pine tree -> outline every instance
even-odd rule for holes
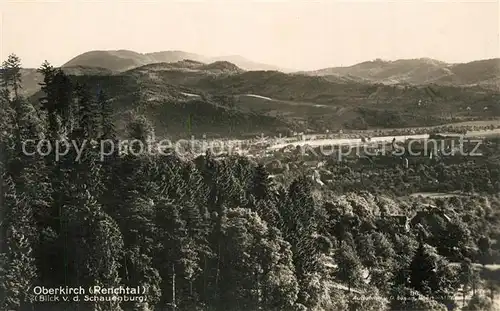
[[[67,75],[60,69],[56,69],[46,61],[45,61],[38,70],[44,77],[42,83],[39,83],[44,94],[45,95],[39,99],[40,103],[41,109],[46,111],[47,115],[47,129],[48,133],[47,137],[52,140],[60,139],[60,135],[67,136],[72,131],[74,120],[75,113],[73,105],[73,86],[71,81]]]
[[[158,237],[161,244],[160,252],[161,256],[157,256],[161,261],[160,273],[164,282],[169,282],[172,290],[164,292],[165,297],[163,304],[169,303],[172,307],[179,303],[175,300],[177,289],[175,285],[179,275],[183,272],[184,268],[181,264],[186,245],[187,235],[185,222],[180,217],[181,210],[180,206],[164,200],[156,204],[156,220],[159,232]]]
[[[123,235],[125,254],[122,267],[123,283],[128,286],[144,286],[148,288],[148,301],[137,305],[125,303],[121,306],[126,310],[143,310],[139,308],[153,308],[160,301],[161,295],[161,285],[162,279],[159,271],[154,265],[154,255],[157,248],[157,231],[155,223],[155,203],[134,189],[138,187],[137,183],[147,181],[138,175],[136,180],[131,178],[124,183],[122,191],[122,199],[121,203],[118,207],[114,207],[115,210],[113,214]],[[140,172],[144,168],[138,167],[131,168]]]
[[[101,139],[112,139],[116,138],[116,134],[114,125],[112,120],[113,112],[110,101],[103,90],[99,90],[97,97],[97,102],[99,110],[101,113]]]
[[[252,180],[252,187],[251,192],[257,200],[261,200],[266,198],[269,194],[270,188],[269,175],[262,164],[259,164],[255,169]]]
[[[307,178],[301,177],[293,182],[288,191],[288,197],[286,201],[282,206],[280,210],[282,224],[280,228],[286,240],[291,244],[294,255],[294,261],[299,277],[312,272],[317,268],[317,260],[319,251],[316,247],[315,242],[315,236],[317,232],[316,206],[311,193],[311,184]]]
[[[33,230],[34,226],[32,210],[23,196],[17,194],[14,183],[11,178],[3,176],[4,181],[3,188],[5,197],[4,204],[1,208],[6,210],[4,214],[6,217],[2,219],[1,230],[5,233],[1,234],[6,238],[1,241],[2,245],[2,251],[0,259],[0,310],[18,310],[24,307],[29,306],[32,302],[30,292],[26,290],[33,285],[37,277],[37,271],[33,254],[33,245],[35,237]]]
[[[491,242],[489,238],[485,236],[483,236],[478,240],[477,244],[479,251],[478,253],[481,264],[485,265],[490,261],[491,253]]]
[[[70,78],[60,68],[55,71],[52,83],[53,92],[54,96],[54,110],[61,128],[57,129],[65,136],[69,136],[71,131],[74,126],[75,120],[75,116],[77,113],[74,106],[73,99],[73,84]]]
[[[82,136],[89,139],[97,139],[100,121],[99,119],[101,117],[98,115],[99,109],[96,101],[91,95],[89,88],[85,85],[78,85],[76,88],[76,95],[78,106],[78,110],[79,130]]]
[[[474,270],[472,263],[470,259],[466,259],[461,262],[459,274],[459,278],[462,285],[462,301],[464,308],[465,306],[465,300],[466,296],[472,288],[473,294],[474,296],[475,294],[476,277],[476,273]]]
[[[14,98],[18,98],[19,94],[19,91],[22,87],[21,82],[22,84],[21,67],[21,61],[18,56],[14,54],[10,54],[7,60],[2,63],[1,74],[2,87],[6,89],[11,88],[14,92]]]
[[[14,111],[11,106],[9,95],[9,91],[4,88],[0,88],[0,140],[5,141],[11,136],[15,123]]]
[[[144,116],[136,116],[127,126],[127,131],[130,138],[138,140],[142,142],[142,143],[146,143],[151,136],[153,132],[153,128],[149,120]]]
[[[26,123],[26,111],[31,107],[19,96],[18,91],[21,87],[21,61],[15,54],[11,54],[6,61],[3,62],[0,72],[1,91],[0,98],[2,108],[5,109],[2,113],[5,118],[3,131],[10,128],[15,139],[16,153],[21,154],[21,143],[23,139],[23,135],[31,124]],[[10,91],[12,88],[14,91],[14,95],[12,99]]]
[[[48,126],[49,138],[56,139],[58,135],[58,123],[56,111],[56,104],[53,80],[56,72],[53,66],[46,61],[45,61],[38,70],[44,77],[43,82],[39,84],[44,95],[40,99],[40,105],[42,109],[47,111],[47,116],[48,120],[47,124]]]
[[[261,220],[257,213],[241,208],[234,208],[227,211],[221,227],[223,245],[221,249],[221,298],[219,308],[226,310],[236,309],[243,310],[291,310],[297,300],[298,288],[298,283],[294,274],[292,255],[289,244],[284,241],[277,230],[269,228],[266,223]]]
[[[79,242],[76,238],[74,246],[78,247],[87,246],[84,248],[76,249],[75,253],[79,255],[77,260],[83,265],[77,268],[81,271],[75,274],[83,276],[79,281],[84,282],[85,286],[100,285],[107,288],[112,287],[119,287],[121,284],[121,279],[119,275],[123,253],[123,240],[122,235],[115,221],[108,215],[102,211],[101,207],[87,190],[85,197],[81,197],[82,201],[80,207],[84,208],[77,219],[71,219],[74,225],[74,229],[81,233],[85,232],[88,234]],[[120,310],[120,303],[116,301],[114,302],[101,302],[93,303],[94,310],[101,310],[116,311]]]
[[[350,245],[344,244],[337,252],[335,259],[338,265],[338,269],[335,274],[338,279],[343,282],[347,283],[349,291],[354,287],[363,284],[362,271],[362,265],[354,249]]]
[[[431,247],[422,243],[421,243],[410,265],[410,287],[415,290],[426,296],[431,297],[435,300],[450,305],[453,301],[453,296],[458,284],[455,273],[450,268],[446,261]]]
[[[425,244],[421,243],[414,257],[410,266],[411,274],[410,279],[411,287],[416,290],[420,292],[424,295],[430,295],[434,284],[430,284],[430,275],[437,273],[437,259],[431,251]]]
[[[360,258],[363,265],[368,268],[373,268],[376,264],[376,256],[374,243],[371,235],[367,234],[363,234],[359,236],[358,235],[356,244],[357,248],[357,252]]]

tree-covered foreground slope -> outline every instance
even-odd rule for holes
[[[178,155],[164,156],[109,153],[101,162],[98,148],[87,147],[80,159],[74,148],[57,161],[53,154],[28,156],[21,148],[22,142],[28,139],[55,141],[65,139],[76,141],[108,139],[117,142],[110,103],[104,89],[96,95],[83,84],[75,84],[62,72],[44,63],[43,95],[36,107],[19,94],[19,60],[12,55],[4,64],[0,114],[1,171],[2,177],[1,200],[0,310],[320,310],[443,310],[455,308],[460,287],[464,288],[464,294],[475,293],[470,306],[490,306],[491,300],[478,295],[482,284],[474,263],[492,264],[498,254],[499,198],[464,200],[460,198],[438,203],[438,212],[429,211],[420,201],[408,202],[362,192],[335,195],[318,191],[305,176],[297,178],[287,188],[271,182],[264,167],[244,157],[215,158],[210,152],[189,162]],[[37,302],[33,290],[36,285],[51,288],[63,286],[88,288],[95,285],[108,288],[122,286],[146,288],[146,301],[121,301]],[[143,119],[134,121],[127,127],[130,137],[145,141],[152,129]],[[408,226],[401,225],[398,216],[408,215],[417,210],[423,210],[422,220]],[[449,210],[453,216],[443,217]]]

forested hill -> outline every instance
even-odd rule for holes
[[[63,71],[70,76],[74,84],[86,82],[94,94],[101,88],[108,93],[115,109],[115,120],[120,134],[131,115],[139,111],[150,119],[160,135],[206,134],[210,136],[224,135],[235,136],[246,135],[286,133],[309,130],[323,132],[327,130],[413,127],[434,125],[471,120],[483,120],[500,116],[500,92],[475,86],[466,87],[435,85],[390,85],[366,83],[342,78],[332,78],[297,74],[287,74],[275,71],[245,71],[231,63],[220,61],[209,64],[191,60],[183,60],[178,62],[149,64],[119,73],[111,73],[103,69],[82,67],[64,67]],[[42,76],[28,70],[21,78],[24,87],[19,92],[26,95],[36,92]]]
[[[70,77],[46,63],[42,68],[44,78],[40,100],[35,105],[20,94],[19,60],[12,55],[3,65],[0,103],[0,173],[1,178],[0,233],[0,310],[35,310],[39,311],[80,310],[274,311],[417,310],[455,310],[464,304],[467,310],[493,310],[492,300],[498,289],[498,273],[477,268],[499,262],[500,197],[490,193],[440,199],[398,198],[361,191],[340,194],[315,187],[310,177],[301,174],[285,185],[273,181],[264,167],[245,157],[216,157],[210,152],[193,160],[183,159],[179,154],[155,155],[140,152],[132,145],[121,153],[98,150],[101,141],[120,143],[113,121],[112,96],[101,89],[92,101],[95,90],[82,83],[74,85]],[[33,288],[81,287],[86,290],[93,286],[108,288],[141,288],[139,295],[107,294],[68,295],[72,300],[43,301]],[[27,139],[52,144],[68,138],[77,144],[94,139],[99,144],[83,149],[69,148],[61,159],[51,152],[27,153],[21,148]],[[125,126],[127,137],[147,144],[154,130],[142,114]],[[486,165],[491,177],[499,175],[499,164],[494,162]],[[352,168],[343,164],[344,176],[353,177]],[[454,178],[440,170],[441,178]],[[489,291],[490,299],[479,288]]]
[[[474,85],[495,90],[500,90],[500,58],[479,60],[465,63],[461,63],[451,64],[433,59],[425,58],[418,59],[403,59],[392,61],[377,60],[364,62],[347,67],[334,67],[305,72],[306,74],[313,75],[324,76],[328,78],[347,77],[354,80],[374,83],[395,84],[405,83],[415,85],[425,85],[429,84],[463,86],[472,86]]]

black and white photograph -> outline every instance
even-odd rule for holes
[[[0,0],[0,311],[500,311],[500,1],[414,0]]]

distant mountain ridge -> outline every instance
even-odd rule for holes
[[[500,58],[481,60],[465,63],[452,64],[428,58],[422,58],[418,59],[404,59],[393,61],[376,60],[359,63],[348,67],[333,67],[310,71],[300,72],[303,74],[314,76],[322,76],[328,79],[338,79],[338,77],[347,77],[355,81],[366,83],[399,84],[406,84],[419,85],[434,84],[464,86],[480,86],[500,90]]]
[[[95,67],[105,68],[117,72],[121,72],[142,66],[157,63],[175,63],[186,59],[201,62],[207,64],[222,61],[231,63],[245,70],[264,70],[291,71],[289,70],[280,68],[276,66],[255,62],[247,59],[241,56],[236,55],[216,57],[210,57],[198,54],[181,51],[164,51],[148,53],[140,53],[128,50],[96,50],[83,53],[75,57],[61,67],[72,67],[76,66]]]
[[[428,58],[388,61],[379,59],[368,61],[345,67],[332,67],[312,71],[288,72],[290,80],[295,75],[318,77],[330,82],[355,85],[359,84],[374,85],[380,84],[391,85],[439,85],[461,87],[478,87],[495,91],[500,91],[500,59],[479,60],[467,63],[452,64]],[[166,51],[147,53],[140,53],[128,50],[113,50],[103,51],[95,50],[78,55],[66,63],[62,67],[65,72],[72,75],[111,75],[128,72],[141,72],[156,76],[161,75],[162,79],[177,85],[198,80],[207,75],[234,74],[246,71],[287,71],[271,65],[256,63],[243,57],[236,55],[212,58],[198,54],[181,51]],[[22,74],[24,88],[22,92],[26,95],[32,94],[38,90],[41,76],[35,69],[23,69]]]
[[[419,58],[417,59],[404,59],[389,61],[379,59],[368,61],[345,67],[333,67],[310,71],[301,71],[296,73],[312,76],[322,76],[334,82],[341,81],[374,84],[399,84],[422,85],[435,84],[461,86],[478,86],[496,90],[500,90],[500,58],[481,60],[465,63],[452,64],[429,58]],[[147,65],[158,63],[175,63],[187,60],[191,60],[209,65],[218,62],[219,68],[223,61],[228,68],[228,63],[247,71],[278,71],[289,73],[293,71],[272,65],[255,62],[238,55],[232,55],[217,57],[210,57],[199,54],[176,50],[147,53],[140,53],[128,50],[95,50],[78,55],[61,67],[97,67],[107,69],[116,72],[122,72]]]

